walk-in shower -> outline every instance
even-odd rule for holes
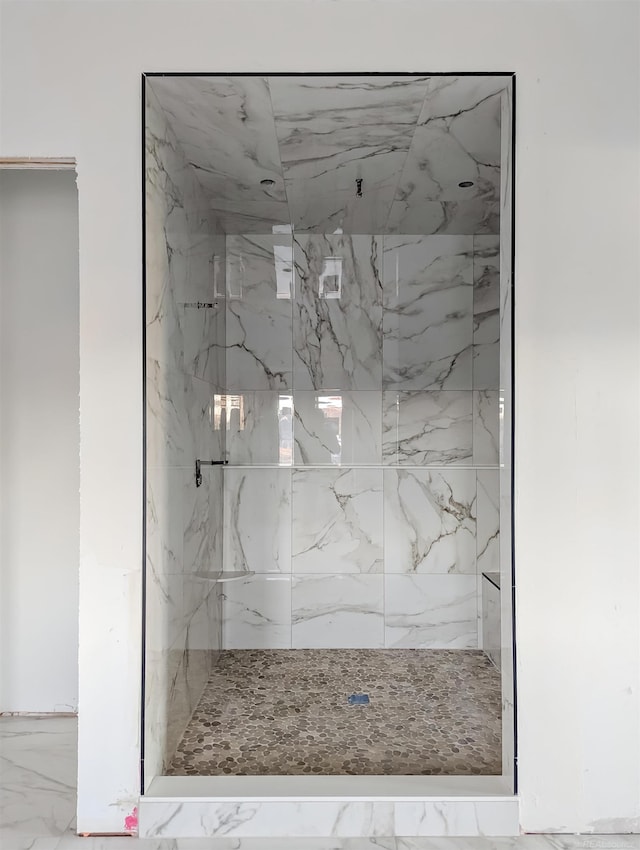
[[[511,220],[512,78],[499,75],[153,75],[145,77],[146,495],[144,770],[146,784],[159,775],[513,775],[511,356],[512,224]]]

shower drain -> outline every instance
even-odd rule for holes
[[[353,694],[348,697],[348,703],[351,705],[358,705],[369,704],[370,700],[368,694]]]

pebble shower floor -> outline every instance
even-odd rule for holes
[[[168,771],[168,775],[496,775],[501,773],[501,693],[499,673],[480,650],[442,650],[298,649],[294,650],[231,650],[222,652]],[[369,704],[349,704],[352,694],[368,694]]]

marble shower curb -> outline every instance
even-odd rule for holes
[[[383,777],[231,777],[189,777],[157,777],[151,783],[148,794],[139,799],[139,834],[140,838],[253,837],[289,837],[478,836],[513,836],[519,834],[519,802],[500,777]]]

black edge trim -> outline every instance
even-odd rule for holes
[[[147,78],[209,76],[213,77],[230,76],[262,77],[269,76],[311,77],[330,76],[352,77],[363,76],[409,76],[432,77],[456,76],[465,77],[510,77],[512,87],[511,136],[512,181],[511,196],[511,370],[511,423],[512,427],[511,444],[511,576],[513,695],[514,719],[514,794],[518,794],[518,757],[516,643],[515,570],[515,508],[514,504],[515,482],[515,245],[516,111],[516,73],[511,71],[481,71],[477,72],[461,71],[432,72],[410,71],[357,71],[335,72],[316,71],[306,72],[245,72],[235,71],[143,72],[141,76],[142,84],[141,125],[142,149],[141,161],[142,169],[142,281],[143,401],[143,502],[142,561],[142,657],[141,754],[140,764],[141,794],[144,794],[144,760],[145,680],[146,606],[146,436],[147,432],[146,409],[146,183],[145,160],[145,106]]]
[[[146,367],[146,146],[145,142],[146,128],[146,74],[141,75],[141,161],[142,211],[142,379],[142,465],[142,567],[141,588],[142,610],[141,671],[142,676],[141,687],[140,740],[140,793],[144,796],[145,786],[144,763],[145,750],[146,644],[146,608],[147,586],[146,579],[147,541],[146,537],[147,521],[146,497],[147,487],[147,420]]]
[[[515,410],[515,389],[516,385],[515,372],[516,363],[515,352],[515,294],[516,208],[516,76],[512,75],[511,158],[512,181],[511,190],[511,316],[511,427],[511,478],[510,487],[511,509],[511,593],[512,639],[513,717],[514,759],[514,794],[518,793],[519,782],[518,769],[518,725],[517,686],[516,603],[515,522],[515,427],[516,423]]]

